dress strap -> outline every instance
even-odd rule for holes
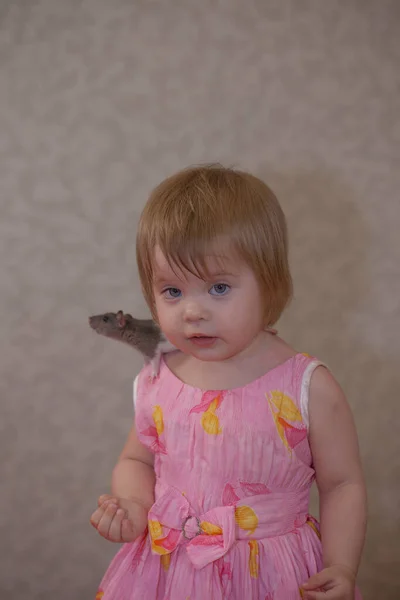
[[[302,370],[300,382],[299,408],[303,418],[304,423],[308,430],[309,426],[309,393],[312,375],[317,367],[322,366],[327,367],[324,363],[318,359],[303,353],[301,368]]]
[[[133,406],[135,412],[136,407],[136,403],[138,391],[139,374],[137,375],[136,375],[133,381]]]

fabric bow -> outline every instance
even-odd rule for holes
[[[153,505],[149,512],[148,521],[152,552],[159,555],[166,555],[172,553],[180,543],[185,543],[188,555],[194,567],[200,569],[225,555],[232,546],[236,538],[235,511],[234,506],[225,506],[214,508],[199,516],[195,515],[187,499],[175,488],[169,487]]]

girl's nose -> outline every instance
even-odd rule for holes
[[[185,321],[190,322],[194,322],[206,319],[207,315],[206,309],[199,303],[192,301],[185,306],[184,317]]]

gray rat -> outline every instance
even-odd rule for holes
[[[151,363],[152,367],[152,377],[156,378],[159,372],[161,354],[176,350],[176,347],[168,341],[155,321],[151,319],[137,319],[119,309],[117,313],[109,312],[89,317],[89,324],[91,328],[99,334],[116,340],[124,342],[139,351],[144,358],[146,364]]]

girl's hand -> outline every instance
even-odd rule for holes
[[[147,518],[148,512],[139,502],[128,499],[120,498],[108,495],[101,495],[98,500],[98,507],[91,515],[90,521],[92,525],[98,532],[101,536],[110,541],[118,543],[125,543],[133,541],[144,532],[147,526]]]
[[[324,569],[320,572],[310,578],[303,586],[303,596],[304,600],[354,600],[355,588],[355,576],[349,568],[341,565],[334,565]]]

